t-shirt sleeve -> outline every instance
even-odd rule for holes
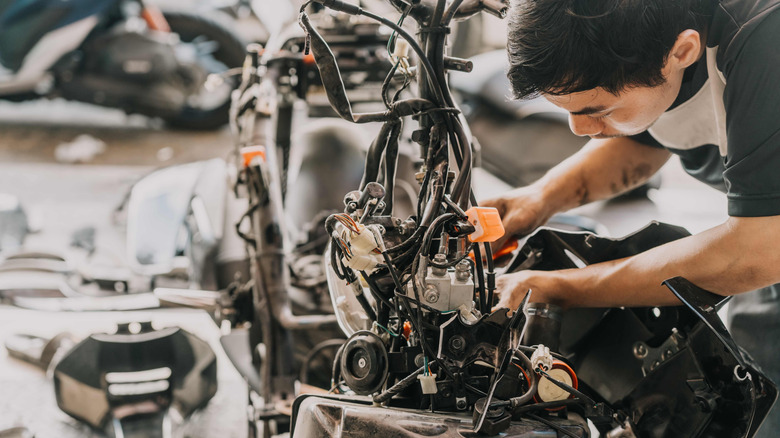
[[[723,70],[726,80],[724,95],[728,148],[723,176],[727,190],[729,215],[749,217],[780,215],[780,113],[777,106],[780,101],[780,86],[778,82],[780,67],[780,9],[775,9],[751,31],[746,27],[741,31],[745,36],[738,35],[728,47],[719,63],[724,66]]]

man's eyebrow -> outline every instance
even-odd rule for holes
[[[608,107],[601,105],[600,106],[586,107],[578,111],[574,111],[570,112],[570,114],[575,115],[587,115],[605,111]]]

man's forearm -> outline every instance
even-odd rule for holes
[[[725,223],[708,231],[666,244],[629,258],[592,265],[582,269],[573,269],[551,272],[539,291],[546,301],[556,302],[566,307],[593,307],[677,305],[680,301],[661,283],[667,279],[678,276],[684,277],[698,286],[722,295],[730,295],[745,292],[780,282],[780,253],[777,249],[780,238],[780,217],[763,217],[759,218],[731,218]]]
[[[543,193],[544,198],[550,205],[552,212],[564,211],[593,201],[610,198],[640,185],[657,172],[670,156],[668,151],[643,145],[629,138],[621,137],[607,139],[591,140],[578,152],[549,171],[544,177],[533,185]]]

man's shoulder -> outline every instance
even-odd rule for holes
[[[752,33],[768,19],[772,21],[780,20],[780,0],[720,0],[715,8],[710,26],[708,30],[707,47],[717,47],[717,64],[720,70],[725,72],[729,63],[736,57],[743,46],[749,41],[760,43],[751,40]],[[766,44],[776,45],[776,41],[765,41]]]

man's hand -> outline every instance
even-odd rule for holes
[[[504,274],[497,278],[496,285],[500,298],[498,303],[494,308],[507,308],[514,311],[519,306],[529,289],[531,290],[531,294],[529,302],[540,303],[549,303],[562,304],[555,298],[555,286],[553,282],[554,277],[550,272],[526,270],[508,274]]]
[[[528,186],[507,192],[498,197],[483,201],[480,205],[486,207],[493,207],[497,209],[501,217],[505,232],[503,237],[491,245],[494,253],[505,245],[508,240],[513,237],[521,237],[530,233],[548,221],[550,214],[543,203],[539,191],[532,186]]]
[[[530,301],[556,304],[564,308],[601,307],[671,306],[680,304],[679,299],[662,284],[667,279],[680,276],[702,288],[723,296],[746,292],[780,282],[780,215],[761,217],[732,217],[722,224],[698,234],[679,239],[626,258],[592,264],[585,267],[547,271],[527,270],[499,276],[496,283],[500,299],[498,306],[516,309],[528,289],[533,290]]]

